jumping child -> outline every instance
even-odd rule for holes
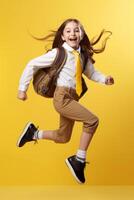
[[[100,39],[105,32],[104,29],[101,33],[97,39],[92,42],[89,39],[84,29],[79,20],[75,19],[68,19],[63,22],[56,32],[54,34],[54,38],[52,46],[52,49],[43,55],[32,60],[27,64],[23,72],[19,83],[18,98],[23,101],[27,99],[27,93],[28,87],[34,75],[39,69],[47,67],[52,64],[56,56],[57,48],[62,47],[66,50],[67,55],[67,59],[61,71],[60,72],[56,82],[56,88],[54,94],[53,101],[54,107],[59,114],[60,120],[59,128],[56,130],[39,130],[34,124],[30,122],[25,126],[24,130],[18,140],[17,145],[19,147],[21,147],[28,142],[43,139],[51,140],[57,143],[66,143],[70,140],[75,120],[83,123],[83,129],[80,140],[79,147],[75,155],[70,156],[66,159],[66,163],[70,170],[73,175],[80,184],[85,182],[84,170],[86,162],[86,153],[92,138],[98,126],[99,122],[98,117],[96,116],[90,111],[83,106],[78,102],[81,96],[82,88],[82,73],[89,79],[94,81],[108,85],[114,84],[114,79],[110,76],[106,76],[100,72],[96,71],[93,64],[94,64],[93,54],[102,52],[105,48],[108,37],[105,40],[101,49],[94,49],[93,47]],[[87,58],[86,64],[84,67],[82,56],[83,51]],[[48,38],[53,35],[49,34],[46,38]]]

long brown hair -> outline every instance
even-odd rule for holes
[[[82,25],[79,20],[71,18],[66,20],[60,25],[60,27],[56,30],[58,31],[51,31],[51,33],[46,36],[41,38],[36,38],[38,37],[32,36],[32,37],[38,40],[43,40],[43,41],[47,40],[52,41],[52,48],[56,48],[61,47],[64,42],[62,39],[63,32],[65,27],[68,23],[73,21],[73,22],[77,23],[80,27],[82,31],[83,35],[83,37],[81,41],[80,40],[80,45],[82,49],[82,51],[86,54],[84,55],[88,56],[91,60],[93,64],[95,62],[93,58],[94,53],[100,53],[104,51],[106,46],[106,43],[109,38],[109,37],[112,33],[111,31],[107,31],[103,29],[99,35],[96,39],[94,38],[91,40],[89,40],[89,38],[86,33]],[[93,46],[97,44],[101,38],[105,33],[109,33],[109,35],[103,40],[101,48],[97,49],[96,50]],[[50,40],[48,39],[53,38],[55,39]]]

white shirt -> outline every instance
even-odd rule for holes
[[[55,58],[57,53],[57,49],[55,48],[48,52],[36,58],[31,60],[26,66],[21,76],[19,83],[19,90],[24,91],[26,91],[27,90],[31,80],[32,80],[33,76],[40,68],[44,68],[49,66],[50,65],[51,65]],[[60,72],[59,76],[57,79],[57,85],[59,86],[63,86],[68,87],[75,88],[76,83],[75,79],[76,71],[75,57],[73,53],[71,52],[75,49],[71,48],[66,42],[62,44],[64,45],[62,46],[66,49],[67,55],[67,59],[61,71]],[[104,83],[105,83],[105,75],[100,72],[96,71],[93,65],[89,59],[86,65],[85,69],[83,73],[87,76],[87,78],[97,82]],[[79,49],[76,51],[80,52],[80,46]]]

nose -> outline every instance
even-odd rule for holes
[[[71,36],[74,36],[75,35],[75,31],[71,31]]]

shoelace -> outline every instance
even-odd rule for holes
[[[35,138],[34,140],[34,145],[37,144],[38,144],[38,142]]]

